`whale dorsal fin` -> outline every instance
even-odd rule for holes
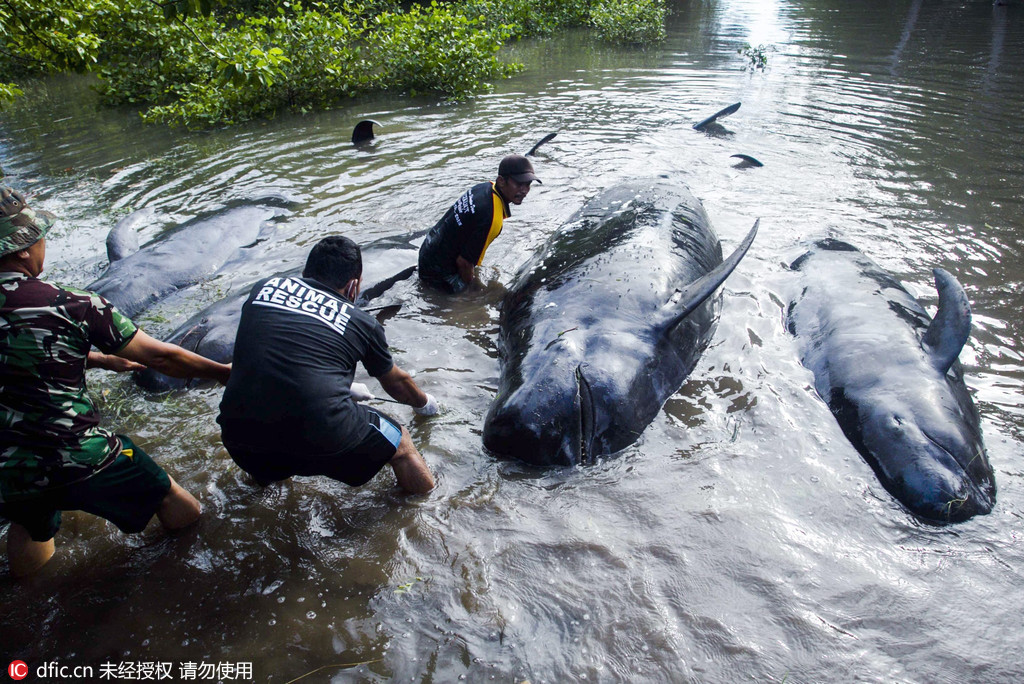
[[[375,125],[379,127],[382,125],[373,120],[363,120],[358,122],[353,131],[351,142],[356,145],[367,143],[375,137],[373,126]]]
[[[938,310],[923,337],[923,342],[931,357],[933,366],[942,373],[946,373],[958,357],[960,352],[970,336],[971,324],[971,312],[969,303],[964,289],[950,273],[940,268],[935,268],[933,271],[939,296]]]
[[[664,326],[665,332],[669,331],[681,322],[713,294],[732,272],[751,246],[759,226],[759,218],[742,242],[729,258],[708,273],[684,287],[681,291],[677,304],[673,304],[673,313]]]
[[[138,226],[153,220],[154,212],[152,208],[147,207],[136,211],[121,219],[109,233],[106,239],[106,247],[108,260],[112,263],[131,255],[139,250]]]

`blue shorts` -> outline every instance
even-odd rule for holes
[[[365,437],[356,445],[330,454],[270,453],[260,452],[247,445],[233,444],[226,441],[225,446],[233,460],[244,470],[253,476],[260,485],[266,485],[295,476],[326,476],[352,486],[360,486],[368,482],[394,457],[401,439],[402,431],[397,422],[371,409],[364,409],[370,429]]]

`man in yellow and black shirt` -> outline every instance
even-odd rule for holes
[[[528,193],[533,180],[540,183],[529,160],[523,155],[509,155],[500,162],[496,181],[477,184],[464,193],[428,233],[419,251],[419,277],[428,284],[451,293],[463,292],[473,280],[475,266],[480,265],[487,248],[500,233],[504,219],[510,216],[510,204],[520,205]]]

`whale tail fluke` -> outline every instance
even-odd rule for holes
[[[673,310],[670,317],[664,325],[665,332],[670,331],[706,301],[730,275],[749,249],[757,233],[760,219],[758,219],[742,242],[728,259],[724,261],[711,271],[682,289],[680,296],[672,298],[678,303],[669,303]]]
[[[541,139],[527,152],[525,156],[530,156],[534,155],[541,146],[556,137],[557,133],[552,132],[546,135]]]
[[[971,324],[971,308],[964,289],[950,273],[940,268],[934,268],[933,272],[939,296],[938,310],[923,337],[923,342],[930,355],[934,368],[945,374],[956,360],[970,336]]]
[[[749,155],[738,153],[731,155],[731,158],[737,158],[741,160],[735,166],[763,167],[765,165],[757,159]]]
[[[408,279],[417,269],[416,264],[405,268],[395,274],[376,283],[369,287],[364,291],[360,293],[359,302],[367,302],[378,297],[399,282]]]

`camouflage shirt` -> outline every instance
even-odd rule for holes
[[[86,359],[92,345],[105,353],[115,353],[129,343],[138,328],[99,295],[53,285],[20,273],[0,272],[0,503],[28,499],[44,490],[85,478],[109,463],[120,452],[118,437],[98,426],[99,416],[87,392],[85,381]]]

